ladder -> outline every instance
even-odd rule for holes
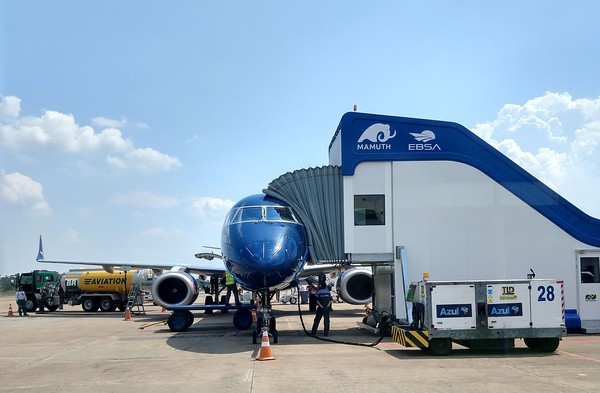
[[[127,306],[131,313],[139,315],[146,315],[144,305],[144,301],[143,294],[141,290],[140,284],[132,284],[128,295],[128,299]],[[132,308],[135,306],[136,307],[136,311]]]
[[[61,283],[66,273],[63,273],[58,276],[57,281],[55,284],[49,286],[47,293],[47,300],[50,299],[49,306],[51,302],[53,306],[55,301],[58,301],[58,307],[61,311],[63,308],[63,296],[61,293]]]

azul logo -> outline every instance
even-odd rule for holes
[[[361,151],[382,150],[388,151],[391,150],[391,144],[386,142],[396,136],[396,131],[390,131],[390,127],[388,124],[376,123],[367,128],[362,134],[358,140],[357,146],[357,150]]]
[[[472,309],[470,304],[452,304],[450,305],[436,305],[436,317],[441,318],[472,317]]]
[[[434,141],[436,137],[434,132],[430,130],[425,130],[420,133],[410,133],[416,141],[421,143],[414,143],[408,144],[408,151],[432,151],[437,150],[442,151],[439,145],[435,143],[431,144],[426,142]]]
[[[487,307],[488,317],[506,317],[519,316],[523,316],[522,303],[507,303],[506,304],[494,305],[488,305]]]

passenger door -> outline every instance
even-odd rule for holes
[[[587,320],[600,320],[600,253],[586,253],[578,255],[579,278],[578,291],[578,301],[579,315],[582,321]]]

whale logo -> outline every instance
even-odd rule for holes
[[[430,141],[436,138],[434,132],[429,130],[425,130],[420,133],[410,133],[417,141],[425,143]]]
[[[367,128],[362,134],[358,141],[360,143],[366,140],[376,143],[378,142],[383,143],[396,136],[396,131],[394,130],[393,134],[391,134],[389,125],[380,123],[375,123]]]

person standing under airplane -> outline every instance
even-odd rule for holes
[[[315,294],[317,306],[316,313],[313,324],[312,329],[310,334],[315,336],[319,325],[322,318],[324,319],[324,336],[328,336],[330,328],[330,312],[333,300],[329,290],[327,288],[325,283],[321,281],[320,285],[320,289]]]
[[[232,291],[233,292],[235,301],[235,304],[239,306],[240,304],[239,295],[237,285],[235,281],[235,279],[227,269],[225,272],[225,284],[227,289],[226,296],[226,300],[225,302],[228,306],[231,295]]]

